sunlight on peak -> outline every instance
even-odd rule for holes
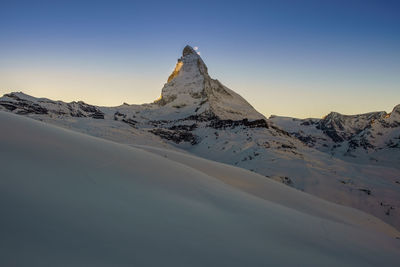
[[[162,97],[162,93],[161,95],[153,102],[157,102],[161,101]]]
[[[168,82],[169,82],[177,76],[179,72],[183,65],[183,62],[182,61],[178,61],[174,70],[170,76],[169,77],[167,81]]]

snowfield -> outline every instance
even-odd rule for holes
[[[0,112],[0,161],[1,165],[0,194],[0,266],[268,266],[398,266],[400,258],[400,233],[392,227],[372,216],[357,210],[328,202],[246,170],[196,157],[186,153],[166,148],[143,146],[132,147],[74,132],[10,113]]]

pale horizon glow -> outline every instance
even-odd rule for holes
[[[205,6],[193,9],[178,2],[137,3],[120,1],[110,2],[72,1],[37,3],[27,1],[23,4],[11,2],[3,5],[0,11],[0,28],[3,34],[0,38],[0,94],[21,91],[35,97],[42,97],[69,102],[81,100],[91,104],[103,106],[117,106],[123,103],[136,104],[150,103],[159,97],[162,87],[173,70],[184,46],[190,44],[200,54],[198,47],[202,48],[202,57],[208,68],[210,76],[239,94],[265,116],[275,115],[302,118],[312,117],[320,118],[332,111],[350,115],[377,111],[391,112],[394,106],[400,103],[400,27],[399,6],[395,3],[350,3],[344,9],[341,3],[328,3],[322,4],[318,1],[307,1],[300,3],[284,0],[275,2],[253,1],[249,4],[233,1],[228,5],[214,0],[212,11]],[[171,14],[181,14],[171,19]],[[207,21],[203,19],[205,13],[208,17]]]

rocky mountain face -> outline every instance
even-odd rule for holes
[[[177,62],[175,69],[168,79],[168,81],[163,88],[160,99],[154,101],[159,105],[161,110],[165,112],[173,118],[180,117],[175,114],[194,116],[199,116],[203,118],[217,118],[221,120],[241,120],[245,118],[249,120],[265,119],[265,117],[256,111],[247,101],[237,94],[209,76],[207,67],[199,55],[190,46],[186,46],[183,51],[183,55]]]
[[[87,104],[81,101],[68,103],[65,103],[61,101],[54,101],[47,99],[43,98],[39,99],[32,97],[21,92],[15,93],[6,94],[1,98],[0,105],[2,108],[17,114],[24,115],[32,114],[41,115],[65,116],[78,117],[88,117],[96,119],[104,119],[104,113],[100,111],[97,107]]]
[[[330,154],[334,156],[348,161],[366,164],[374,164],[390,166],[400,166],[400,105],[397,105],[390,114],[383,111],[357,115],[342,115],[333,111],[322,119],[300,119],[280,117],[274,116],[270,118],[271,122],[285,130],[308,146]]]
[[[391,114],[381,113],[372,113],[354,116],[345,116],[333,112],[322,120],[314,119],[302,120],[278,117],[267,119],[253,108],[245,99],[209,76],[207,67],[201,58],[190,46],[186,46],[172,73],[162,89],[161,97],[153,103],[140,105],[130,105],[126,104],[116,107],[99,107],[80,102],[67,103],[41,98],[36,98],[20,93],[9,93],[0,98],[0,110],[16,113],[59,126],[114,141],[142,148],[155,147],[184,151],[209,159],[247,169],[263,175],[268,179],[272,179],[333,202],[357,208],[376,216],[400,229],[400,171],[398,162],[399,152],[397,147],[399,134],[399,105]],[[333,157],[331,153],[350,149],[348,154],[357,155],[363,153],[369,157],[372,149],[384,147],[378,151],[380,159],[392,157],[386,164],[356,164],[344,157]],[[389,145],[386,140],[390,137],[393,143]]]

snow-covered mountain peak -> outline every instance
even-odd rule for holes
[[[195,99],[201,98],[201,94],[204,94],[204,87],[205,79],[209,79],[206,66],[201,58],[192,47],[186,46],[183,50],[182,57],[178,59],[175,68],[168,79],[162,90],[161,97],[155,102],[163,106],[173,102],[175,102],[170,106],[183,106],[195,104]]]
[[[355,135],[359,133],[367,127],[374,121],[379,119],[383,117],[387,113],[382,111],[383,112],[374,112],[362,114],[354,115],[345,115],[335,112],[330,113],[318,122],[317,128],[324,131],[333,141],[337,142],[341,142],[350,138]]]
[[[390,122],[391,121],[395,121],[400,122],[400,103],[399,105],[395,106],[390,114],[388,114]]]
[[[192,54],[197,54],[195,50],[189,45],[186,45],[184,49],[183,50],[182,55],[185,56]]]
[[[190,46],[186,46],[183,50],[181,58],[179,58],[174,70],[170,76],[162,89],[161,96],[155,103],[162,107],[168,107],[178,109],[173,111],[173,113],[193,113],[189,115],[200,115],[210,117],[217,117],[221,119],[241,120],[246,119],[252,120],[265,119],[265,117],[259,113],[245,100],[241,96],[237,94],[209,76],[207,67],[198,53]]]
[[[181,75],[189,76],[206,75],[208,76],[207,68],[200,56],[191,46],[187,45],[183,50],[181,59],[179,58],[175,68],[171,75],[169,77],[167,81],[168,83],[178,76],[183,76]]]

